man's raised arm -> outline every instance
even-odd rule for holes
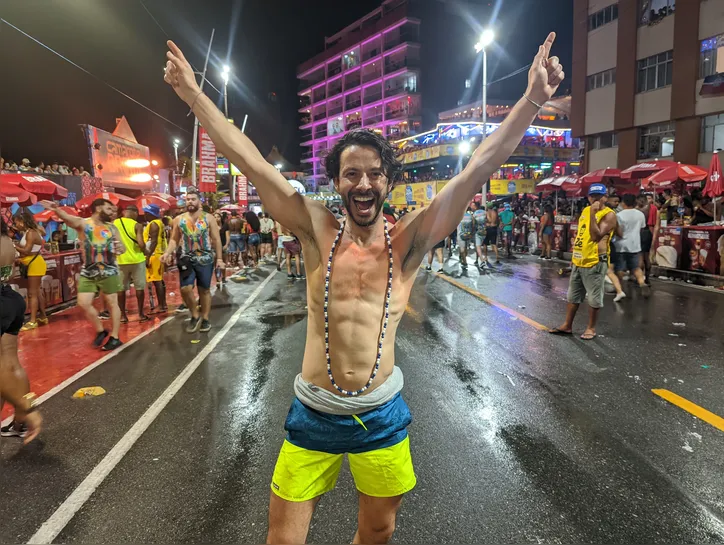
[[[66,213],[56,202],[44,200],[39,203],[46,209],[50,209],[69,227],[77,231],[82,231],[84,227],[85,219]]]
[[[265,207],[270,213],[297,234],[311,233],[311,222],[308,206],[319,205],[311,201],[305,201],[277,170],[276,168],[267,162],[250,139],[229,122],[210,99],[199,89],[193,70],[181,51],[172,41],[168,41],[167,62],[164,79],[174,90],[181,99],[188,104],[221,153],[240,169],[252,181]]]
[[[543,104],[554,94],[564,77],[563,69],[557,57],[549,57],[549,53],[555,39],[555,33],[550,33],[543,45],[540,46],[529,71],[527,93],[519,100],[505,120],[476,150],[465,169],[453,178],[414,221],[420,225],[415,231],[416,246],[424,253],[456,228],[474,195],[479,192],[483,184],[509,157],[518,145]]]

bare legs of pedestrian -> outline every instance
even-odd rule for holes
[[[137,301],[139,318],[143,321],[145,321],[149,318],[145,315],[145,289],[135,289],[135,292]],[[121,319],[124,323],[128,321],[126,309],[126,298],[127,292],[124,290],[117,294],[119,308],[121,313]]]
[[[160,310],[165,313],[168,309],[166,301],[166,294],[165,283],[162,281],[154,281],[153,284],[156,294]]]
[[[193,319],[199,318],[198,305],[195,296],[194,297],[193,284],[188,286],[183,286],[181,289],[181,293],[184,304],[189,310]]]
[[[38,276],[28,276],[28,300],[30,311],[30,322],[33,323],[37,322],[37,315],[40,310],[40,318],[44,320],[47,319],[45,308],[45,300],[43,291],[41,287],[41,283],[42,277]]]
[[[614,271],[612,267],[608,267],[607,276],[613,285],[616,291],[616,295],[614,298],[614,302],[617,302],[626,297],[626,295],[622,289],[622,285],[619,278]]]
[[[208,320],[210,314],[211,306],[211,295],[210,290],[199,287],[198,289],[201,308],[201,316],[203,320]],[[192,294],[193,297],[193,291]]]
[[[567,308],[566,317],[564,323],[556,329],[560,332],[571,333],[574,320],[580,304],[568,303]],[[590,307],[589,312],[589,319],[587,327],[581,337],[586,340],[593,339],[596,335],[596,326],[598,313],[600,309],[596,308]]]
[[[100,319],[97,311],[93,305],[95,294],[93,293],[79,293],[77,297],[78,305],[85,313],[87,318],[93,327],[96,333],[100,333],[105,330]]]

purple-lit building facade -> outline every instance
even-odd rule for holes
[[[372,129],[391,139],[397,139],[419,132],[422,122],[421,94],[418,87],[420,72],[420,20],[410,15],[407,0],[387,0],[378,8],[325,41],[325,51],[299,66],[298,71],[299,86],[302,159],[305,177],[314,179],[315,185],[326,185],[327,177],[322,159],[326,153],[346,131],[360,127]]]

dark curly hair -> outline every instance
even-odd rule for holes
[[[383,171],[391,184],[396,181],[402,172],[402,164],[396,158],[394,149],[387,140],[375,132],[368,129],[355,129],[346,133],[333,147],[329,152],[326,158],[325,163],[327,175],[334,179],[339,178],[340,172],[340,160],[342,152],[349,147],[355,145],[372,147],[378,152],[381,158]]]

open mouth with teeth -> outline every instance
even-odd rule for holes
[[[362,215],[367,215],[372,213],[374,209],[375,201],[374,196],[354,196],[352,200],[358,212]]]

